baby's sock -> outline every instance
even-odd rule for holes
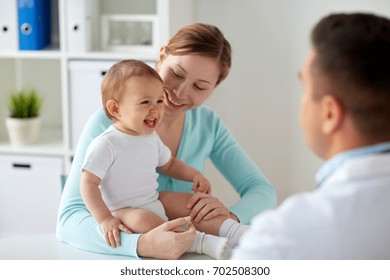
[[[229,259],[231,251],[227,238],[216,236],[197,231],[196,234],[196,238],[191,246],[186,252],[195,252],[199,254],[205,254],[213,258],[218,259]]]
[[[243,225],[234,220],[229,218],[229,219],[225,220],[221,226],[219,232],[219,236],[228,238],[230,246],[233,248],[237,246],[240,238],[241,236],[249,227],[248,225]]]

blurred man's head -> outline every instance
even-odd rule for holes
[[[368,14],[355,13],[353,14],[336,14],[328,16],[319,21],[313,30],[311,35],[312,49],[301,72],[301,77],[304,89],[304,94],[302,98],[301,122],[308,144],[315,153],[326,159],[343,150],[390,140],[390,19]],[[338,137],[335,143],[334,135]]]

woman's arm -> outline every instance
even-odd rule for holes
[[[128,234],[120,232],[121,246],[114,248],[108,246],[99,225],[87,209],[80,193],[80,182],[82,169],[82,165],[84,160],[87,148],[93,139],[99,135],[111,125],[111,121],[106,116],[103,110],[98,110],[88,121],[79,140],[71,168],[63,192],[59,209],[57,227],[57,237],[61,240],[77,248],[98,253],[122,255],[130,256],[138,258],[137,251],[137,245],[140,234]]]
[[[188,207],[195,205],[191,210],[201,209],[203,218],[207,215],[213,217],[219,214],[228,217],[234,215],[238,218],[241,223],[248,224],[255,215],[264,210],[276,206],[276,195],[274,189],[256,165],[243,150],[227,128],[216,114],[211,110],[202,106],[186,114],[186,128],[182,138],[180,158],[200,170],[203,170],[205,161],[209,158],[218,170],[236,191],[240,197],[236,204],[230,207],[228,212],[225,206],[214,198],[206,197],[201,194],[195,194],[189,201]],[[192,211],[190,216],[195,217],[199,214]],[[220,188],[231,186],[218,186]]]
[[[240,195],[240,199],[229,210],[236,215],[242,224],[249,224],[250,220],[257,214],[266,209],[276,207],[276,194],[274,189],[269,182],[256,165],[242,149],[222,122],[218,120],[215,127],[215,135],[213,147],[210,158],[215,166]]]

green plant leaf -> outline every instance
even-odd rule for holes
[[[23,90],[13,92],[10,96],[8,106],[10,113],[10,118],[31,118],[39,116],[41,111],[42,105],[43,100],[38,94],[36,90],[31,90],[29,91]]]

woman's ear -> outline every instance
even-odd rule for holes
[[[106,104],[106,108],[110,115],[116,118],[118,118],[120,115],[119,110],[119,106],[117,102],[117,101],[110,99]]]
[[[332,134],[335,131],[340,127],[344,119],[344,109],[342,104],[335,96],[331,95],[326,95],[321,99],[322,123],[322,132],[326,135]]]
[[[163,45],[160,49],[159,59],[156,64],[155,69],[158,73],[159,72],[161,64],[161,63],[165,58],[167,54],[166,53],[166,47],[164,46]]]
[[[162,61],[166,56],[167,55],[166,50],[166,46],[163,46],[160,48],[159,61]]]

